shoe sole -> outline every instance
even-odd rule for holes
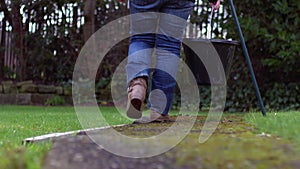
[[[126,111],[128,117],[134,119],[138,119],[142,117],[141,109],[142,105],[142,101],[138,99],[133,99],[132,98],[131,103],[127,111],[127,113]]]
[[[134,121],[133,124],[143,124],[158,123],[172,123],[176,121],[170,119],[160,120],[150,120],[152,119],[145,117],[141,117],[143,118],[140,118]]]

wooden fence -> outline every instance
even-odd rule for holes
[[[63,49],[73,51],[73,55],[72,58],[76,58],[80,49],[83,44],[82,30],[85,22],[83,5],[83,1],[72,3],[59,4],[55,1],[45,1],[47,4],[41,2],[39,3],[32,2],[27,5],[25,4],[21,6],[21,13],[23,20],[23,28],[25,44],[24,50],[25,54],[35,53],[31,50],[37,50],[33,44],[37,42],[31,41],[33,37],[38,37],[37,41],[40,41],[46,45],[49,45],[53,38],[61,39],[67,43],[68,48]],[[0,38],[1,50],[2,58],[4,58],[4,66],[6,71],[15,72],[18,67],[18,58],[14,48],[14,37],[12,33],[11,26],[8,21],[4,19],[4,12],[0,10]],[[187,25],[186,37],[199,38],[207,37],[208,29],[208,19],[211,10],[207,1],[197,0],[195,4],[194,10],[191,15],[188,26]],[[128,14],[128,8],[125,4],[121,5],[112,0],[98,0],[95,12],[95,31],[109,22],[117,18]],[[213,34],[212,37],[222,37],[226,36],[226,30],[222,30],[222,24],[226,19],[228,13],[224,7],[222,6],[215,15],[214,20]],[[52,49],[52,55],[57,55],[58,50]],[[13,74],[5,75],[9,78],[16,78]],[[27,38],[31,40],[27,41],[26,42]]]

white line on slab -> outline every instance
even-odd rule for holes
[[[50,140],[56,138],[64,136],[80,134],[78,133],[84,133],[89,131],[100,130],[108,129],[114,127],[121,127],[129,125],[130,124],[120,124],[122,125],[107,126],[96,128],[87,129],[81,130],[72,131],[60,133],[52,133],[44,135],[28,138],[24,139],[22,142],[22,144],[37,142]]]

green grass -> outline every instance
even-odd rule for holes
[[[40,169],[46,153],[51,149],[51,142],[46,142],[39,144],[34,144],[22,145],[22,140],[26,138],[47,134],[52,133],[70,131],[82,129],[73,107],[48,107],[26,106],[0,106],[0,169]],[[106,107],[101,109],[102,112],[107,121],[112,125],[127,123],[130,122],[124,118],[113,108]]]
[[[245,116],[245,120],[250,123],[254,125],[259,129],[258,131],[262,133],[262,132],[274,135],[280,136],[280,137],[291,141],[294,142],[300,147],[300,113],[299,111],[291,111],[289,112],[275,112],[269,113],[268,112],[267,117],[261,117],[263,116],[259,113],[250,113]]]
[[[26,106],[0,106],[0,169],[40,169],[46,153],[51,149],[51,142],[45,142],[38,144],[32,144],[22,145],[21,143],[23,139],[50,133],[78,130],[82,128],[79,122],[73,107],[48,107]],[[264,118],[260,113],[247,113],[244,117],[245,121],[255,125],[258,129],[259,133],[265,132],[266,133],[279,136],[284,139],[297,143],[300,148],[300,112],[279,112],[277,113],[268,113],[267,117]],[[130,121],[120,115],[117,110],[111,107],[101,107],[101,111],[109,124],[114,125],[119,124],[130,123]],[[170,114],[177,115],[176,111]],[[224,114],[224,118],[226,118],[226,114]]]

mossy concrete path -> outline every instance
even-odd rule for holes
[[[208,141],[203,144],[198,143],[199,135],[206,117],[199,117],[189,135],[177,146],[171,150],[161,155],[150,158],[136,159],[120,157],[110,153],[102,149],[97,145],[86,135],[68,136],[55,140],[53,147],[46,157],[43,169],[277,169],[300,168],[300,155],[291,143],[274,136],[266,134],[257,134],[254,127],[244,122],[241,116],[227,116],[223,118],[214,134]],[[158,123],[156,124],[138,124],[121,127],[117,127],[116,130],[128,135],[142,136],[142,137],[161,133],[164,130],[172,123]]]

